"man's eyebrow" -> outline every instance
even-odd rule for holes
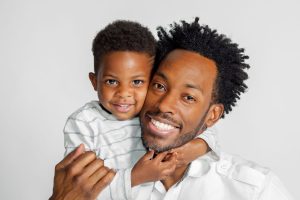
[[[159,76],[164,79],[167,80],[168,80],[168,78],[165,74],[161,72],[157,72],[155,75]]]
[[[186,83],[188,84],[185,84],[185,87],[194,89],[199,90],[202,94],[203,92],[203,91],[201,87],[196,85],[190,84]]]

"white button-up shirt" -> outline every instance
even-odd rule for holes
[[[181,180],[166,191],[164,185],[159,181],[152,183],[147,183],[137,186],[132,189],[132,199],[141,200],[212,200],[289,200],[293,198],[290,195],[286,190],[276,175],[266,168],[261,167],[254,163],[243,159],[239,157],[223,153],[217,155],[213,152],[211,152],[206,155],[199,158],[192,162]]]

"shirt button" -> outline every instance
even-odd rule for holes
[[[221,169],[226,170],[228,167],[229,166],[225,164],[221,164]]]
[[[219,166],[219,172],[223,174],[226,174],[229,169],[231,165],[231,163],[230,162],[225,160],[226,161],[222,161]]]

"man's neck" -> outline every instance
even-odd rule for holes
[[[168,177],[167,179],[161,181],[164,186],[167,192],[167,190],[168,190],[184,176],[186,169],[187,171],[188,165],[184,165],[186,166],[182,166],[177,168],[176,169],[173,175]]]

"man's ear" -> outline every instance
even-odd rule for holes
[[[92,84],[95,91],[97,91],[97,78],[95,73],[90,72],[89,74],[89,78],[91,82],[91,84]]]
[[[221,117],[224,111],[224,107],[223,104],[213,104],[212,106],[211,104],[207,117],[206,122],[206,126],[209,127],[213,126]]]

